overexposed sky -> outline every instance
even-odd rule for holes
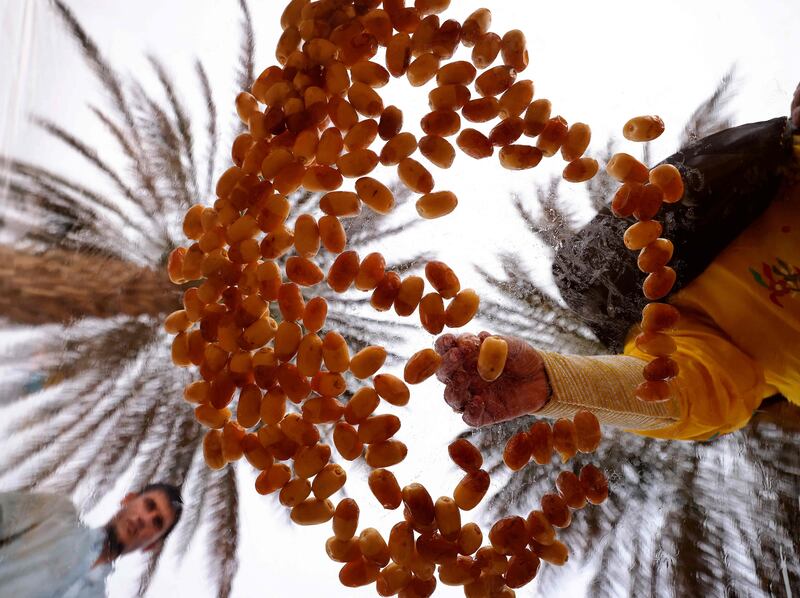
[[[521,28],[528,37],[530,66],[520,77],[534,80],[537,97],[547,97],[569,122],[587,121],[594,131],[593,149],[602,149],[609,134],[621,139],[621,125],[634,114],[658,114],[666,121],[667,131],[654,145],[654,158],[659,161],[674,149],[684,121],[733,63],[737,65],[739,92],[729,108],[737,124],[786,114],[792,91],[800,79],[800,5],[796,0],[643,2],[631,0],[603,3],[588,1],[529,2],[454,0],[445,18],[463,19],[481,5],[493,10],[493,32]],[[106,101],[46,0],[0,0],[0,151],[39,163],[104,189],[104,184],[84,161],[28,124],[28,112],[43,114],[95,144],[101,154],[114,161],[117,151],[89,110],[86,102],[101,105]],[[193,123],[199,138],[206,121],[192,63],[199,56],[207,67],[218,107],[223,144],[230,141],[234,69],[239,46],[238,3],[234,0],[74,0],[68,2],[108,59],[124,73],[143,77],[153,90],[156,81],[145,58],[147,53],[158,55],[173,75],[189,110],[202,116]],[[501,169],[495,158],[476,162],[460,154],[449,172],[431,167],[438,189],[454,190],[461,202],[456,212],[443,220],[426,222],[380,248],[388,256],[403,256],[425,248],[455,266],[464,286],[482,287],[470,264],[494,268],[497,250],[520,250],[533,270],[547,277],[548,263],[516,218],[506,198],[510,192],[531,198],[533,186],[564,166],[556,157],[530,172],[514,173]],[[328,525],[310,529],[286,526],[287,517],[252,490],[253,474],[242,466],[240,571],[234,586],[234,596],[369,596],[372,591],[344,589],[337,583],[338,566],[326,558],[323,545],[331,530]],[[408,460],[394,469],[402,485],[416,479],[426,484],[434,497],[451,492],[458,478],[451,467],[444,447],[463,425],[440,400],[441,386],[431,380],[416,389],[399,437],[411,446]],[[152,595],[176,598],[209,596],[203,570],[212,566],[196,548],[172,575],[160,575]],[[273,63],[283,0],[249,0],[256,32],[257,73]],[[417,121],[427,110],[427,87],[413,90],[402,78],[381,90],[385,101],[403,108],[408,131],[418,133]],[[398,516],[372,507],[363,466],[349,469],[349,490],[362,506],[362,523],[387,532]],[[132,572],[123,564],[111,582],[112,594],[130,586]],[[580,207],[584,201],[580,185],[562,185]],[[100,523],[114,506],[106,501],[91,518]],[[430,343],[429,335],[420,333],[408,351]],[[461,596],[460,590],[440,586],[437,596]],[[377,177],[389,181],[392,171],[382,168]],[[635,145],[624,141],[624,151],[637,152]],[[533,595],[527,588],[516,595]]]

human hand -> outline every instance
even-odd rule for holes
[[[437,372],[437,378],[446,385],[444,396],[445,402],[457,412],[462,413],[464,422],[471,426],[477,427],[505,421],[537,411],[545,405],[549,397],[549,388],[544,363],[540,354],[524,340],[514,337],[501,336],[508,344],[508,355],[503,373],[493,383],[483,380],[476,369],[481,342],[492,334],[482,331],[479,335],[467,334],[455,335],[446,333],[436,340],[435,349],[442,357],[442,363]]]

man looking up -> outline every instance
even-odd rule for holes
[[[140,492],[126,494],[116,514],[102,528],[90,528],[80,521],[76,508],[68,498],[54,494],[19,492],[0,492],[0,587],[4,595],[20,598],[98,598],[106,596],[106,580],[113,562],[122,555],[140,550],[149,551],[161,546],[180,518],[183,505],[179,489],[173,485],[157,483],[144,487]]]

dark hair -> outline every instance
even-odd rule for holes
[[[173,511],[174,518],[172,524],[167,529],[161,538],[162,542],[170,534],[180,519],[183,509],[183,501],[178,487],[170,484],[162,483],[153,483],[146,486],[138,493],[141,494],[152,491],[159,491],[165,494]]]

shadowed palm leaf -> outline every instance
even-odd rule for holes
[[[736,66],[735,63],[720,80],[713,93],[696,108],[684,128],[679,142],[682,149],[697,139],[702,138],[732,126],[733,120],[725,111],[728,104],[735,94],[736,83],[737,79]]]
[[[165,549],[184,555],[205,523],[212,540],[207,543],[210,576],[219,596],[228,596],[237,570],[238,502],[235,470],[208,471],[202,455],[203,428],[195,421],[192,406],[182,400],[182,390],[192,377],[170,363],[170,339],[161,328],[164,316],[181,307],[182,289],[170,283],[164,271],[168,255],[184,238],[178,224],[188,205],[212,201],[215,172],[229,159],[221,153],[219,116],[205,68],[199,60],[193,65],[206,113],[190,115],[165,65],[154,55],[148,58],[159,85],[153,93],[138,80],[125,78],[114,69],[64,1],[54,0],[53,5],[106,93],[109,107],[89,106],[124,159],[122,164],[111,164],[99,149],[105,141],[81,139],[53,120],[32,117],[44,132],[84,158],[111,191],[106,193],[41,166],[0,156],[0,168],[9,181],[2,196],[5,228],[18,239],[13,247],[0,245],[0,317],[27,335],[14,337],[0,363],[12,371],[19,365],[37,368],[22,390],[4,400],[11,409],[3,424],[14,431],[14,448],[0,459],[0,479],[13,479],[16,486],[70,493],[83,498],[83,509],[92,509],[125,473],[134,490],[156,479],[182,486],[186,504],[183,517]],[[323,284],[316,291],[330,302],[328,326],[341,331],[354,351],[379,338],[390,347],[399,345],[409,328],[366,315],[363,296],[352,292],[339,297]],[[413,225],[366,212],[345,222],[351,248],[363,252],[377,241]],[[236,75],[236,89],[248,89],[253,80],[255,38],[248,6],[240,0],[242,39]],[[145,594],[158,567],[161,551],[150,553],[141,576],[139,594]],[[290,198],[296,211],[318,212],[318,195],[298,194]],[[417,266],[421,255],[388,266],[401,272]],[[244,129],[232,110],[231,132],[236,135]],[[326,254],[320,266],[327,269],[333,258]],[[397,192],[398,204],[408,198]]]
[[[575,471],[590,460],[606,468],[612,489],[607,503],[575,513],[572,525],[560,534],[571,549],[570,561],[566,567],[543,566],[537,579],[541,592],[557,592],[566,579],[588,565],[593,572],[588,593],[591,597],[620,596],[690,596],[713,595],[785,596],[800,583],[798,524],[800,517],[796,491],[800,486],[800,409],[783,401],[756,414],[746,429],[705,444],[654,440],[607,428],[602,446],[590,459],[582,455],[565,467],[556,456],[548,467],[531,464],[513,476],[502,462],[500,449],[516,431],[530,427],[531,417],[462,433],[483,450],[487,470],[504,481],[490,498],[488,512],[495,516],[526,513],[537,506],[542,495],[554,490],[557,472],[563,468]],[[542,349],[589,354],[604,353],[604,348],[568,309],[551,297],[523,266],[523,256],[503,253],[498,256],[503,277],[478,269],[494,292],[482,302],[493,332],[521,336]],[[549,184],[536,190],[537,216],[532,215],[518,198],[511,198],[526,227],[552,252],[575,230],[575,219],[559,195],[560,181],[552,178]],[[722,79],[714,93],[694,112],[680,140],[681,145],[732,125],[730,119],[720,113],[732,95],[734,73],[732,68]],[[601,171],[586,187],[595,211],[607,205],[617,184]],[[598,158],[607,160],[615,151],[612,139]],[[770,416],[777,407],[783,409],[778,417]]]

